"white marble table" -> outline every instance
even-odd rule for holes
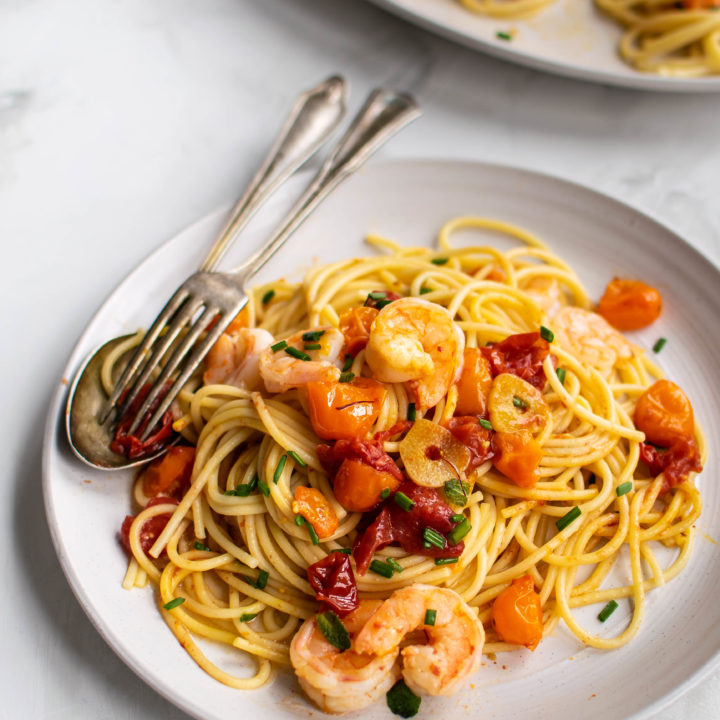
[[[618,196],[667,220],[718,264],[720,260],[720,206],[717,201],[720,160],[719,97],[657,95],[583,84],[510,66],[449,44],[358,0],[30,0],[0,3],[0,236],[3,251],[2,456],[7,500],[0,508],[0,576],[3,582],[3,610],[0,614],[0,717],[144,720],[185,716],[147,687],[111,652],[83,614],[60,571],[45,522],[40,487],[41,430],[51,389],[79,333],[104,297],[142,257],[180,229],[236,196],[295,92],[337,71],[351,80],[355,105],[371,86],[389,82],[411,88],[425,108],[425,117],[392,142],[383,155],[481,159],[523,165],[568,177]],[[657,716],[663,720],[717,718],[720,714],[720,673],[715,673]]]

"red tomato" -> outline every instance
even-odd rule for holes
[[[470,459],[465,470],[469,473],[487,460],[492,458],[494,454],[491,444],[491,431],[482,427],[475,416],[455,417],[449,419],[445,425],[456,438],[467,447],[470,452]]]
[[[596,309],[597,313],[604,317],[612,326],[622,331],[629,331],[638,329],[648,326],[660,316],[662,308],[662,299],[660,293],[654,288],[639,281],[614,278],[608,285]]]
[[[480,349],[489,362],[493,377],[503,373],[511,373],[521,378],[540,390],[545,386],[546,380],[542,365],[550,350],[549,342],[542,338],[539,331],[512,335],[499,343],[495,343]]]
[[[315,592],[318,601],[327,605],[342,617],[357,609],[359,601],[356,583],[348,555],[340,552],[332,552],[324,558],[309,566],[307,570],[308,581]]]
[[[542,612],[540,597],[534,589],[534,582],[532,576],[528,574],[514,580],[494,601],[491,613],[493,626],[501,639],[505,642],[524,646],[531,650],[535,649],[542,638],[543,633]]]
[[[159,515],[154,516],[144,523],[140,530],[139,538],[141,547],[144,553],[149,557],[148,552],[160,534],[161,534],[171,517],[171,513],[164,513]],[[121,527],[121,533],[120,538],[123,545],[129,554],[132,554],[129,541],[129,535],[130,527],[136,516],[131,516],[127,515],[124,520]],[[150,507],[161,504],[167,504],[178,505],[178,499],[167,497],[158,497],[150,499],[146,507]]]
[[[163,493],[167,495],[182,495],[189,486],[195,457],[195,448],[188,446],[175,446],[169,448],[163,456],[150,463],[144,472],[143,483],[143,492],[148,497],[153,497]]]

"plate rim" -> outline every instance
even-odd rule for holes
[[[133,655],[125,650],[122,644],[114,639],[104,625],[101,615],[86,598],[81,580],[74,571],[61,539],[59,529],[52,518],[54,506],[51,490],[50,464],[57,449],[55,445],[57,434],[65,431],[64,415],[67,395],[72,382],[60,382],[52,394],[43,428],[43,443],[41,467],[43,503],[46,520],[55,552],[68,585],[89,620],[109,647],[137,677],[177,708],[200,720],[205,719],[202,708],[187,703],[171,693],[158,678],[142,674]],[[486,171],[496,170],[517,172],[538,181],[545,179],[564,184],[600,197],[633,212],[654,223],[678,241],[711,271],[720,276],[720,265],[691,243],[668,222],[657,217],[655,213],[630,203],[608,191],[598,189],[558,173],[552,173],[514,164],[462,159],[413,156],[376,160],[365,172],[372,171],[377,167],[381,171],[395,168],[439,165]],[[183,234],[195,231],[201,226],[218,220],[231,207],[231,203],[225,203],[186,226],[162,242],[139,261],[109,293],[88,320],[84,329],[75,342],[59,377],[68,379],[84,356],[80,354],[80,349],[90,334],[96,318],[111,303],[130,277]],[[720,666],[720,646],[707,661],[683,681],[645,707],[626,717],[626,720],[645,720],[674,702],[695,687]],[[309,178],[311,171],[300,171]]]

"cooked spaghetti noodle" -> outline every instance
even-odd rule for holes
[[[646,594],[678,575],[688,562],[702,502],[691,474],[669,489],[661,472],[655,479],[638,459],[644,435],[632,423],[636,401],[662,373],[641,350],[617,334],[597,340],[589,329],[584,336],[562,320],[568,308],[588,309],[589,300],[575,272],[530,233],[501,221],[470,217],[453,220],[441,229],[437,249],[404,248],[379,237],[368,238],[378,255],[315,267],[298,286],[282,281],[254,289],[243,323],[268,330],[277,341],[316,326],[336,327],[343,312],[366,302],[368,297],[415,296],[447,310],[470,349],[543,327],[556,331],[550,354],[544,358],[542,399],[549,409],[549,420],[535,438],[543,450],[534,486],[518,486],[486,460],[472,471],[466,505],[459,511],[470,524],[458,562],[446,565],[390,544],[374,554],[402,570],[388,577],[370,572],[356,577],[360,597],[386,599],[394,590],[418,583],[452,589],[477,612],[487,631],[486,654],[518,648],[501,639],[490,623],[493,602],[515,579],[529,573],[540,596],[544,636],[562,621],[583,644],[598,648],[616,648],[631,640],[642,623]],[[273,394],[219,384],[203,385],[198,377],[181,393],[175,427],[196,450],[192,483],[179,501],[159,499],[148,507],[141,474],[135,485],[135,501],[143,507],[130,526],[128,539],[132,554],[124,587],[153,583],[163,618],[198,665],[222,683],[239,688],[257,688],[272,679],[275,667],[289,665],[288,645],[302,622],[319,610],[306,570],[334,550],[352,548],[364,521],[362,512],[349,512],[338,502],[328,473],[323,468],[302,387]],[[388,431],[407,418],[446,425],[456,412],[459,387],[454,383],[429,410],[416,405],[406,383],[385,383],[386,394],[372,432]],[[339,521],[330,537],[315,539],[292,506],[297,486],[320,491]],[[628,625],[609,633],[582,626],[573,613],[575,608],[629,598],[633,612]],[[255,670],[246,677],[232,676],[206,658],[192,637],[206,638],[231,646],[255,661]],[[452,235],[459,229],[493,235],[512,247],[504,251],[490,246],[454,247]],[[146,556],[140,535],[150,517],[170,517]],[[609,576],[624,549],[629,551],[631,584],[613,586]],[[358,351],[347,370],[357,377],[373,375],[365,350]],[[384,448],[397,462],[402,430],[384,439]],[[660,544],[675,551],[669,563],[662,564],[656,549]],[[704,463],[707,449],[698,426],[694,434]]]

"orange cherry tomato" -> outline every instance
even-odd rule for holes
[[[488,396],[493,382],[489,362],[478,348],[465,348],[464,353],[463,368],[460,379],[457,384],[458,388],[458,399],[456,409],[456,415],[485,415],[487,410]]]
[[[495,454],[493,461],[495,468],[514,482],[517,486],[525,488],[533,487],[539,479],[539,475],[537,471],[542,455],[542,450],[540,445],[528,430],[516,432],[496,432],[492,439],[492,448]]]
[[[387,472],[376,469],[360,460],[354,459],[344,459],[333,481],[333,489],[338,502],[349,511],[358,512],[365,512],[371,510],[381,502],[381,493],[387,489],[391,492],[395,491],[400,482],[395,476]]]
[[[534,582],[532,576],[528,574],[514,580],[511,585],[498,595],[493,604],[491,614],[492,624],[502,641],[513,644],[522,645],[531,650],[536,648],[543,636],[543,616],[540,597],[534,589]]]
[[[695,10],[716,8],[720,7],[720,0],[684,0],[683,6],[687,9],[691,9]]]
[[[348,383],[329,381],[313,381],[306,384],[309,407],[309,416],[315,433],[322,439],[348,439],[365,437],[378,417],[388,391],[382,384],[372,379],[359,377]]]
[[[634,414],[634,421],[637,428],[645,433],[647,441],[663,447],[668,447],[678,440],[692,438],[694,431],[694,415],[691,403],[681,388],[671,381],[663,379],[657,381],[642,394],[637,403]]]
[[[326,538],[331,536],[337,529],[339,522],[336,514],[327,499],[318,489],[298,486],[295,490],[292,506],[293,513],[301,515],[306,521],[312,525],[319,538]]]
[[[660,293],[654,288],[639,281],[614,278],[608,285],[596,309],[597,313],[604,317],[612,326],[622,331],[636,330],[648,326],[660,316],[662,308],[662,299]]]
[[[339,320],[339,329],[345,337],[345,352],[353,357],[361,350],[365,347],[368,341],[370,330],[372,323],[379,312],[376,308],[367,306],[360,306],[348,309],[341,314]]]
[[[195,457],[195,448],[187,446],[176,446],[168,448],[163,456],[150,463],[144,473],[143,482],[143,492],[148,497],[154,497],[161,493],[172,495],[177,491],[182,491],[189,486]]]

